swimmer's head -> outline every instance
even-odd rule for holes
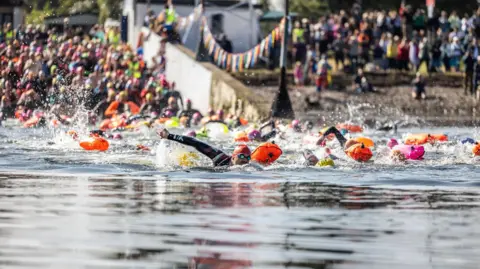
[[[232,164],[235,165],[243,165],[248,164],[251,158],[251,152],[247,145],[238,145],[234,150],[232,154]]]
[[[147,93],[146,96],[146,101],[149,102],[153,100],[153,95],[151,93]]]
[[[295,131],[299,132],[301,131],[300,122],[299,120],[293,120],[291,124],[292,129],[296,130]]]
[[[314,126],[313,122],[309,121],[306,121],[305,124],[305,128],[308,130],[312,130]]]
[[[405,156],[401,151],[397,150],[393,150],[391,153],[390,158],[395,161],[406,161],[406,157]]]
[[[200,121],[201,119],[201,114],[197,112],[193,114],[193,119],[196,121]]]
[[[349,139],[345,144],[344,148],[345,150],[356,144],[359,144],[359,142],[354,139]]]
[[[399,144],[397,140],[393,138],[389,140],[387,144],[387,146],[391,149],[395,146]]]
[[[168,105],[171,106],[172,106],[176,105],[177,101],[175,97],[169,97],[168,101]]]
[[[261,138],[261,133],[257,130],[253,130],[249,132],[247,136],[248,136],[249,140],[252,141],[260,140]]]
[[[196,137],[196,132],[192,130],[193,131],[189,131],[185,133],[186,136],[195,137]]]
[[[104,131],[100,130],[93,130],[91,131],[90,132],[90,137],[104,137],[105,135]]]
[[[174,116],[172,112],[173,111],[167,110],[165,111],[163,116],[166,118],[170,118]]]
[[[218,111],[217,109],[217,115],[219,119],[223,119],[224,115],[224,113],[223,109],[219,109]]]

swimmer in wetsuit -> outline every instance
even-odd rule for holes
[[[353,139],[346,139],[336,127],[331,127],[325,132],[324,132],[317,142],[317,145],[325,145],[325,138],[331,134],[334,134],[336,138],[346,152],[351,146],[361,143]],[[402,161],[406,161],[403,155],[399,150],[395,150],[391,152],[390,157],[393,160]],[[307,161],[308,164],[310,165],[315,162],[316,159],[318,163],[318,159],[309,151],[305,151],[303,155]],[[329,158],[334,159],[335,161],[336,157],[330,153],[329,149],[327,152]]]
[[[336,138],[344,149],[345,150],[349,148],[351,146],[355,144],[356,144],[360,143],[353,139],[346,139],[339,130],[335,127],[331,127],[326,131],[325,131],[319,139],[316,144],[319,145],[324,145],[325,140],[330,134],[334,134]]]
[[[162,139],[166,139],[180,143],[192,147],[209,158],[213,161],[214,166],[246,165],[250,162],[251,156],[251,152],[249,148],[245,145],[240,145],[235,148],[231,157],[221,150],[196,139],[192,137],[187,136],[170,134],[167,129],[161,129],[156,132]]]

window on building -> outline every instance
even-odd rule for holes
[[[211,29],[213,35],[224,33],[224,15],[219,13],[220,14],[215,14],[211,15],[212,26]]]

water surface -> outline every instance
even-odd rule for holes
[[[425,161],[396,164],[379,158],[368,164],[341,162],[334,168],[307,168],[298,161],[300,145],[279,142],[287,153],[279,163],[262,171],[246,168],[215,170],[203,167],[185,169],[160,166],[157,154],[136,152],[133,146],[138,141],[156,147],[153,134],[133,135],[128,140],[113,142],[109,153],[85,153],[64,136],[49,130],[4,129],[0,130],[0,268],[477,268],[480,261],[480,227],[480,187],[478,162],[468,154],[468,147],[455,143],[429,148]],[[475,137],[476,129],[432,129],[431,132],[448,132],[453,140],[467,136]],[[380,143],[392,135],[366,132]]]

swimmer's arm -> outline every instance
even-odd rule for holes
[[[194,147],[195,149],[209,158],[213,160],[217,158],[220,154],[226,155],[224,152],[203,142],[191,137],[187,136],[171,134],[168,134],[167,139],[170,140],[189,146]]]
[[[272,138],[276,136],[277,132],[277,130],[272,130],[272,131],[266,134],[261,137],[261,140],[265,142]]]
[[[320,138],[317,142],[317,145],[321,145],[327,136],[331,134],[334,134],[337,139],[343,148],[347,140],[340,132],[336,127],[330,127]]]
[[[269,126],[271,126],[273,130],[274,126],[274,122],[273,120],[269,120],[269,121],[263,124],[259,129],[260,132],[265,128]]]

